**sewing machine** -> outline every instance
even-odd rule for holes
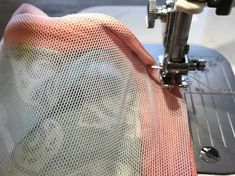
[[[164,87],[171,87],[175,85],[182,87],[187,87],[187,81],[186,83],[181,75],[187,75],[188,71],[197,70],[204,70],[206,65],[206,61],[198,59],[192,59],[188,58],[188,55],[190,47],[187,43],[193,14],[197,14],[203,11],[206,2],[209,7],[216,7],[216,15],[228,15],[230,12],[233,4],[233,0],[220,1],[214,0],[191,0],[193,1],[179,0],[176,1],[172,0],[167,0],[164,6],[158,9],[156,7],[156,0],[149,0],[148,4],[148,8],[147,21],[148,28],[153,28],[155,23],[155,19],[159,19],[165,24],[163,36],[164,56],[159,58],[161,70],[161,79]]]
[[[155,0],[149,0],[147,8],[147,28],[154,28],[156,19],[158,19],[164,24],[163,37],[163,55],[157,57],[158,65],[151,68],[160,69],[160,77],[163,87],[167,88],[171,88],[175,86],[183,87],[182,91],[188,108],[188,113],[191,130],[198,173],[221,174],[234,174],[235,170],[234,162],[235,154],[235,133],[234,129],[235,121],[234,111],[235,101],[234,95],[235,85],[235,80],[233,72],[229,63],[221,54],[216,51],[200,46],[192,46],[191,52],[188,41],[191,23],[193,14],[197,14],[202,12],[206,4],[210,7],[216,8],[216,15],[229,15],[233,4],[233,0],[194,0],[190,1],[182,0],[167,0],[164,6],[157,8]],[[162,49],[156,45],[148,45],[146,49],[153,52],[154,48],[158,51]]]
[[[157,60],[159,64],[151,67],[154,69],[159,69],[163,86],[170,89],[174,86],[180,86],[187,106],[195,159],[198,173],[209,174],[235,174],[235,168],[234,164],[235,158],[235,100],[235,78],[230,64],[224,56],[218,52],[220,49],[213,50],[202,46],[207,43],[199,42],[200,45],[192,45],[189,49],[188,38],[193,37],[195,38],[204,37],[200,31],[208,31],[201,27],[200,16],[196,26],[200,35],[196,35],[195,31],[189,36],[190,27],[193,22],[192,15],[203,11],[205,5],[216,8],[216,14],[221,15],[226,15],[230,12],[232,5],[232,0],[216,1],[207,2],[205,1],[196,2],[183,0],[173,1],[167,1],[166,5],[157,9],[154,1],[150,0],[148,7],[148,27],[154,27],[155,19],[159,18],[164,24],[163,46],[155,41],[151,43],[144,42],[140,37],[141,42],[151,55]],[[20,172],[26,172],[34,174],[35,168],[44,167],[43,163],[38,157],[44,159],[42,155],[44,148],[48,151],[43,156],[49,156],[49,160],[54,156],[54,152],[50,155],[50,151],[59,151],[58,147],[62,147],[61,137],[67,139],[69,135],[66,133],[62,134],[61,126],[54,120],[57,115],[57,111],[59,111],[58,116],[63,119],[61,108],[54,112],[53,108],[54,104],[47,100],[46,103],[42,103],[43,110],[49,108],[49,115],[52,119],[48,118],[44,121],[42,121],[43,113],[41,113],[37,116],[32,115],[32,121],[27,119],[27,125],[22,125],[23,132],[29,129],[41,120],[40,126],[32,127],[33,131],[28,143],[19,145],[21,148],[15,156],[17,161],[11,162],[13,165],[17,165],[17,169],[21,167]],[[132,12],[130,7],[126,8],[120,7],[125,13],[118,11],[115,17],[126,19],[129,25],[134,24],[134,28],[138,30],[138,23],[142,19],[130,15],[132,19],[139,19],[137,20],[129,20],[125,17]],[[181,156],[186,152],[181,148],[180,152],[175,152],[172,158],[179,161],[180,164],[183,158]],[[77,124],[70,120],[69,123],[74,124],[74,131],[78,131],[78,138],[75,134],[69,136],[75,136],[76,140],[81,138]],[[161,38],[155,35],[152,35],[151,31],[139,31],[147,38],[148,34],[152,38]],[[24,152],[25,146],[30,146],[29,151],[33,151],[35,158],[32,159],[30,154],[26,155],[28,151]],[[50,148],[44,147],[41,149],[36,144],[41,141],[46,141],[45,146],[50,145]],[[133,14],[143,15],[145,13],[138,13],[142,7],[134,7]],[[78,68],[73,64],[64,66],[69,70],[77,70]],[[66,105],[65,107],[63,102],[58,105],[68,110],[67,99],[61,99]],[[99,11],[108,14],[114,12],[111,7],[107,7],[109,12],[105,11],[105,7]],[[67,156],[72,155],[75,162],[77,161],[79,156],[70,151]],[[16,119],[16,127],[25,123],[18,123],[19,119],[25,114],[21,113]],[[223,31],[219,37],[213,33],[210,36],[215,38],[214,42],[223,35],[225,31]],[[45,130],[46,135],[41,136],[34,132],[37,130],[41,131]],[[92,129],[104,127],[100,124],[96,125],[92,124]],[[87,136],[84,135],[85,140],[84,147],[88,146],[87,140]],[[23,160],[30,159],[35,162],[21,162],[24,156]],[[108,139],[107,134],[102,131],[105,136],[103,138],[104,142]],[[95,169],[91,175],[108,175],[106,174],[97,174]],[[9,144],[8,154],[12,151],[13,147]],[[82,128],[89,126],[88,122],[84,122]],[[28,103],[31,99],[25,96],[25,102]],[[6,132],[6,142],[11,139]],[[49,136],[49,140],[44,140],[43,136]],[[97,107],[87,103],[87,107]],[[111,153],[120,153],[118,152],[113,152],[113,147],[110,148]],[[48,102],[53,105],[45,108]],[[106,155],[107,150],[100,147]],[[208,17],[212,14],[206,9],[204,10],[208,12]],[[177,103],[173,108],[177,112]],[[120,168],[129,168],[122,164]],[[176,129],[175,136],[180,136]],[[65,160],[64,155],[60,155],[58,156]],[[69,72],[65,72],[66,75],[73,75]],[[234,25],[229,26],[231,32]],[[168,150],[174,148],[170,144]],[[222,31],[220,26],[215,26],[219,28],[218,31]],[[36,145],[38,152],[33,150]],[[206,25],[211,19],[206,19]],[[98,165],[99,169],[103,171],[104,169]],[[110,100],[104,102],[109,105]],[[119,151],[126,151],[122,147]],[[227,42],[231,49],[232,44]],[[61,171],[65,165],[61,162],[62,166]],[[85,52],[83,57],[87,56],[87,52]],[[3,132],[6,128],[2,125]],[[104,129],[113,127],[105,126]],[[84,174],[89,169],[85,168]],[[233,33],[227,32],[233,36],[235,37]],[[65,146],[72,146],[71,143],[68,145],[62,145]],[[77,152],[77,148],[71,148]],[[25,135],[19,134],[20,138]],[[102,158],[101,166],[104,163]],[[43,70],[48,67],[43,66]],[[84,90],[87,89],[85,83]],[[51,95],[51,90],[47,93]],[[34,103],[38,109],[38,104]],[[86,153],[91,153],[88,149]],[[98,12],[99,10],[90,10]],[[93,74],[90,79],[93,80]],[[85,107],[85,113],[88,112]],[[180,115],[174,119],[180,118]],[[153,121],[150,125],[156,123]],[[98,141],[100,146],[100,137]],[[60,160],[56,158],[55,162]],[[53,139],[52,143],[48,142]],[[222,20],[226,21],[226,17]],[[93,63],[91,68],[93,71]],[[87,75],[91,75],[89,71]],[[98,114],[95,110],[94,114]],[[66,120],[65,127],[68,122]],[[49,127],[53,127],[51,131]],[[118,129],[115,133],[119,133]],[[111,135],[110,139],[114,139]],[[40,137],[39,141],[36,137]],[[74,80],[72,79],[64,79],[67,80]],[[18,134],[16,129],[15,134]],[[54,147],[54,150],[50,149]]]

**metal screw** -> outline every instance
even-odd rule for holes
[[[215,148],[206,146],[207,147],[203,147],[200,152],[200,158],[202,158],[205,162],[210,163],[215,163],[219,161],[220,159],[219,153]]]

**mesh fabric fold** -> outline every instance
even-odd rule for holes
[[[13,15],[6,28],[0,47],[0,160],[0,176],[7,176],[101,176],[112,175],[177,176],[196,175],[185,104],[182,99],[167,91],[162,89],[157,78],[159,74],[157,71],[149,71],[149,66],[156,63],[131,32],[123,25],[113,18],[102,14],[77,14],[60,17],[50,17],[40,10],[28,4],[23,4]]]

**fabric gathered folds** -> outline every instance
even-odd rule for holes
[[[195,165],[185,104],[180,95],[180,91],[176,88],[173,93],[163,89],[159,82],[159,72],[150,68],[155,62],[132,33],[122,24],[113,18],[106,15],[94,13],[84,14],[73,14],[62,17],[50,17],[34,6],[24,3],[13,15],[6,28],[0,44],[0,176],[138,176],[187,176],[196,175]]]

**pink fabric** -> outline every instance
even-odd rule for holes
[[[28,4],[24,4],[15,12],[5,30],[3,45],[6,50],[17,58],[24,54],[21,50],[16,54],[15,47],[19,47],[24,46],[29,47],[25,50],[28,59],[33,58],[35,54],[33,47],[48,51],[49,54],[45,56],[47,61],[57,66],[63,63],[69,63],[74,60],[79,60],[79,57],[72,57],[74,53],[83,53],[95,51],[115,51],[116,57],[131,67],[125,71],[130,71],[135,79],[138,84],[138,91],[142,92],[139,95],[141,104],[135,109],[140,110],[140,136],[141,146],[140,150],[141,156],[141,175],[150,176],[183,176],[196,175],[196,172],[188,123],[186,107],[184,102],[181,97],[180,90],[177,88],[170,92],[162,88],[159,81],[159,72],[149,67],[156,64],[154,60],[132,33],[122,24],[113,18],[102,14],[80,14],[56,18],[50,17],[36,7]],[[50,52],[58,53],[62,56],[50,57]],[[133,136],[138,136],[138,132],[133,131]],[[71,57],[65,58],[66,53],[69,53]],[[129,161],[125,158],[122,158],[124,163]],[[134,145],[132,150],[137,150]],[[111,59],[107,57],[103,61]],[[132,119],[138,119],[139,117],[137,116]],[[110,105],[114,102],[110,101]],[[113,108],[117,105],[113,104]]]

